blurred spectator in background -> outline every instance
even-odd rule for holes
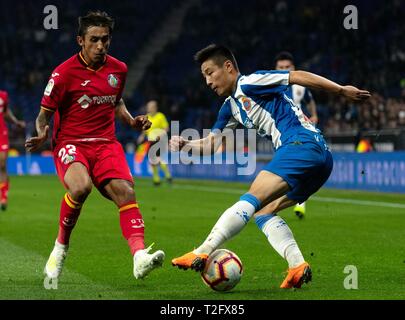
[[[8,202],[9,183],[9,179],[7,169],[7,162],[9,147],[8,129],[5,121],[8,121],[14,124],[17,128],[24,129],[26,125],[24,121],[18,120],[14,115],[10,108],[9,104],[9,100],[8,93],[0,90],[0,204],[1,210],[6,210]]]
[[[138,145],[145,143],[147,144],[149,162],[152,168],[153,176],[153,183],[156,187],[161,184],[161,181],[159,171],[159,167],[164,173],[166,179],[168,183],[172,183],[172,177],[167,164],[162,159],[160,155],[161,151],[160,149],[155,150],[151,149],[153,145],[157,143],[161,138],[169,132],[169,124],[166,117],[163,113],[158,111],[158,104],[156,100],[151,100],[146,104],[146,108],[148,119],[152,123],[150,128],[142,133],[138,138]]]

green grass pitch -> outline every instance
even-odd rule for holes
[[[171,266],[170,259],[189,251],[200,244],[223,211],[234,203],[249,187],[245,184],[190,180],[178,180],[171,186],[153,187],[149,179],[138,179],[135,188],[146,225],[146,245],[155,242],[155,249],[163,249],[166,254],[166,260],[163,267],[150,274],[145,280],[135,280],[132,275],[132,259],[127,245],[121,234],[117,209],[94,189],[83,208],[82,213],[71,239],[70,250],[56,291],[44,289],[42,271],[56,236],[59,216],[59,207],[64,190],[55,176],[36,177],[11,177],[9,208],[0,214],[0,299],[188,299],[216,300],[233,299],[251,300],[297,299],[405,299],[405,195],[322,189],[307,205],[307,217],[303,220],[298,220],[289,208],[280,214],[289,224],[307,261],[311,263],[313,270],[313,282],[299,290],[279,290],[287,264],[269,245],[265,237],[252,220],[239,235],[224,246],[236,252],[244,264],[244,274],[241,281],[235,289],[227,293],[214,292],[204,285],[198,274],[193,271],[183,271]],[[347,290],[344,286],[345,277],[353,275],[344,273],[346,265],[355,265],[358,272],[358,289]]]

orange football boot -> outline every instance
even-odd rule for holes
[[[301,287],[303,283],[307,283],[312,280],[312,271],[310,265],[306,262],[305,262],[296,267],[288,269],[288,273],[286,278],[284,280],[280,286],[280,288],[301,288]]]
[[[202,271],[208,258],[208,254],[196,254],[192,252],[190,252],[180,257],[172,259],[172,265],[180,268],[185,270],[190,268],[196,271]]]

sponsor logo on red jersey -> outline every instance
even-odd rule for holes
[[[115,105],[116,99],[116,95],[100,96],[95,96],[91,98],[86,95],[84,95],[79,99],[77,101],[81,106],[83,109],[87,109],[91,104],[98,104],[96,105],[105,104],[110,104]]]

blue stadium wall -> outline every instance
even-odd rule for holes
[[[405,152],[393,152],[391,153],[334,153],[334,166],[332,174],[326,184],[326,187],[343,189],[355,189],[372,191],[405,193]],[[250,182],[255,175],[238,175],[236,170],[241,170],[244,166],[233,164],[213,164],[213,158],[208,157],[203,159],[197,160],[188,165],[178,164],[171,165],[172,172],[174,177],[183,178],[208,179],[217,179],[231,181]],[[55,174],[55,169],[52,157],[46,157],[35,155],[29,156],[9,157],[8,162],[8,170],[11,175],[28,175]],[[150,176],[151,172],[146,158],[140,163],[135,163],[133,154],[128,154],[127,159],[134,176]],[[266,163],[264,162],[257,162],[255,173],[259,172]],[[211,164],[210,165],[199,163],[204,161]]]

